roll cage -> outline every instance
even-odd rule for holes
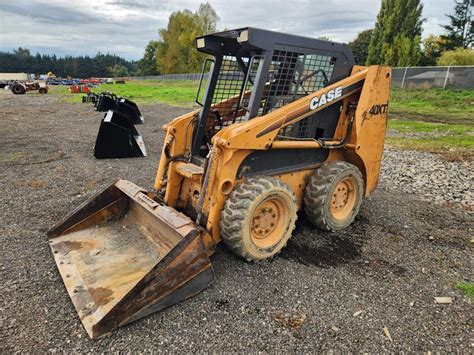
[[[349,76],[355,63],[351,51],[347,45],[321,40],[247,27],[207,35],[196,38],[197,50],[213,57],[204,63],[196,102],[202,106],[193,132],[193,140],[191,153],[192,157],[206,157],[212,137],[221,129],[231,124],[246,121],[258,116],[264,115],[302,97]],[[318,134],[318,128],[311,124],[310,120],[305,120],[281,132],[282,137],[303,138],[307,136],[315,138]],[[209,69],[202,100],[199,100],[205,73]],[[331,134],[330,129],[325,133]]]

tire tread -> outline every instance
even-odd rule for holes
[[[293,202],[296,206],[296,199],[293,192],[289,186],[278,179],[270,177],[258,177],[256,178],[250,178],[237,186],[230,194],[221,213],[220,228],[220,235],[224,243],[232,252],[248,261],[258,261],[262,258],[257,258],[245,248],[242,238],[241,232],[244,221],[248,214],[248,210],[254,200],[267,191],[275,189],[286,190],[292,197]],[[286,245],[285,243],[272,257],[278,254]],[[295,228],[295,224],[293,224],[291,231]]]
[[[361,174],[357,167],[345,161],[338,161],[336,162],[331,162],[323,163],[319,168],[315,170],[306,187],[303,200],[304,208],[305,213],[311,223],[322,230],[329,231],[335,231],[340,229],[332,225],[331,225],[326,207],[327,205],[327,199],[330,198],[329,193],[334,182],[340,174],[348,170],[349,170],[359,182],[364,182]],[[353,216],[357,215],[360,205],[360,201],[356,205]]]

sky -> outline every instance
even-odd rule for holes
[[[77,1],[65,0],[18,0],[12,1],[2,0],[0,6],[0,51],[10,51],[21,46],[29,49],[34,53],[65,55],[87,55],[94,56],[97,52],[116,54],[131,60],[140,59],[149,40],[158,39],[158,29],[166,27],[169,15],[173,12],[185,9],[195,11],[204,0],[199,1],[183,0],[84,0]],[[380,0],[292,0],[280,1],[258,0],[209,0],[210,3],[220,17],[217,27],[230,29],[249,26],[313,37],[327,36],[334,41],[348,42],[355,38],[358,32],[373,27],[380,5]],[[453,0],[423,0],[424,8],[423,15],[426,19],[423,36],[442,33],[441,24],[448,24],[445,14],[453,12]]]

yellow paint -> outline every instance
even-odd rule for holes
[[[178,117],[165,127],[166,136],[162,154],[155,181],[155,190],[165,189],[165,204],[182,209],[186,201],[190,201],[193,207],[197,207],[196,192],[206,194],[202,211],[207,217],[206,229],[213,238],[204,238],[207,249],[211,251],[219,240],[219,225],[220,215],[228,195],[228,188],[238,183],[236,175],[239,167],[246,156],[255,150],[305,148],[321,148],[316,141],[306,142],[276,141],[277,135],[281,127],[294,123],[315,112],[309,110],[311,99],[339,86],[347,86],[365,80],[362,90],[342,98],[344,108],[350,102],[358,102],[348,146],[329,151],[328,161],[342,160],[350,162],[359,168],[365,180],[365,196],[369,195],[376,187],[380,170],[387,119],[387,112],[371,116],[370,111],[373,106],[387,104],[389,97],[391,68],[382,66],[374,66],[368,67],[354,66],[352,75],[319,91],[306,96],[266,115],[245,122],[232,124],[216,133],[212,140],[214,155],[209,167],[210,171],[209,185],[205,192],[200,191],[204,176],[185,177],[177,172],[182,163],[169,160],[169,156],[187,156],[190,152],[193,123],[197,118],[197,111]],[[301,208],[304,191],[308,179],[317,165],[310,169],[282,174],[277,177],[290,186],[296,194],[298,208]],[[347,131],[350,115],[345,108],[341,112],[333,141],[341,141]],[[218,103],[215,107],[229,107],[228,103]],[[164,156],[167,150],[168,157]],[[236,100],[231,98],[226,101]]]

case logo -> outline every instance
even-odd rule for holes
[[[342,95],[343,86],[340,86],[336,88],[328,91],[328,92],[323,94],[319,97],[316,96],[311,99],[310,104],[310,109],[313,110],[320,107],[341,97]]]

